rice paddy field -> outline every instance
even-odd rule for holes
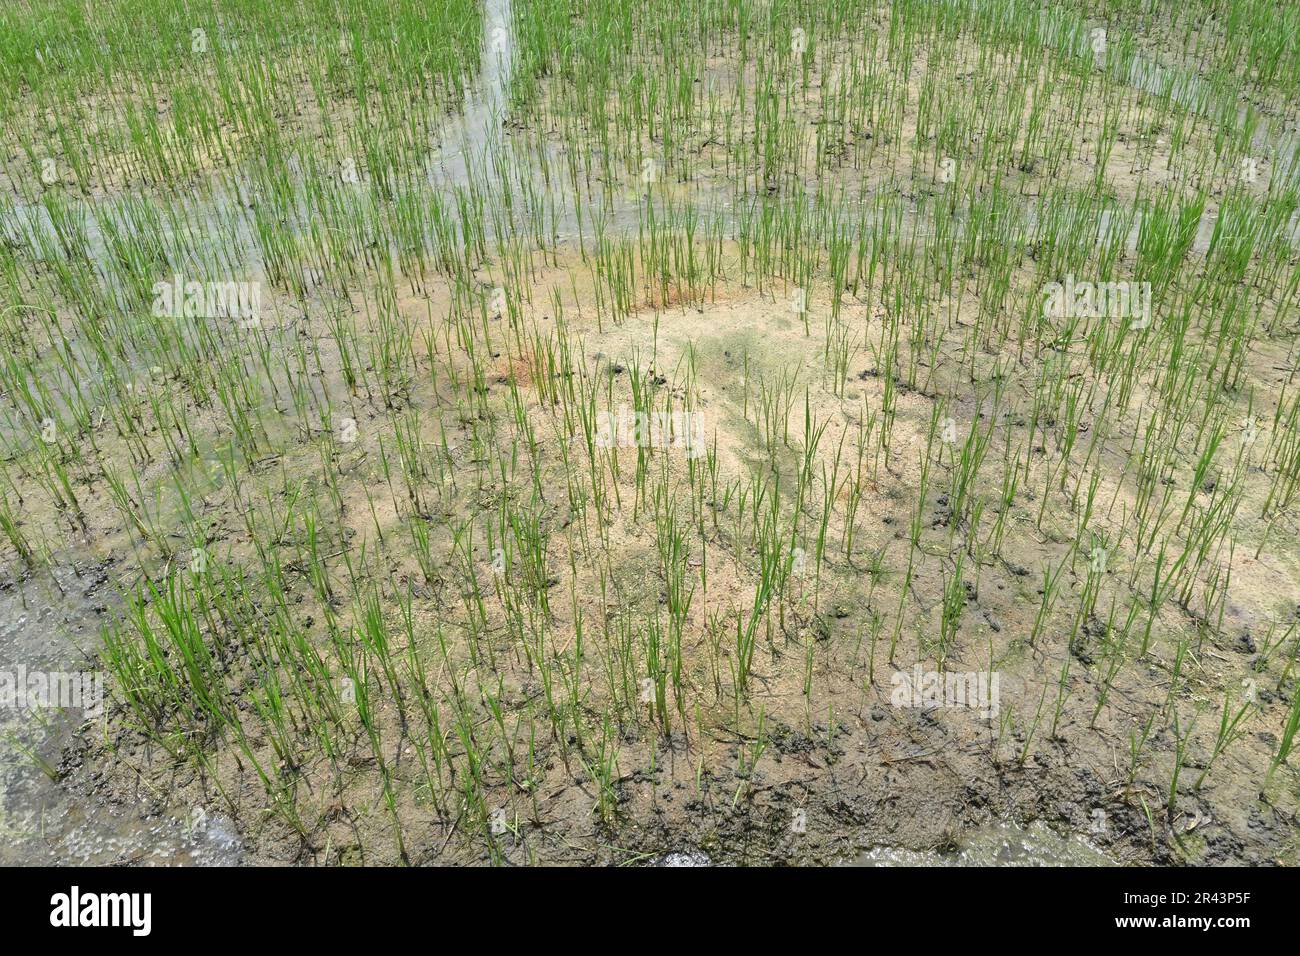
[[[1296,865],[1300,850],[1300,72],[1300,6],[1261,0],[376,0],[11,0],[0,7],[0,863],[365,865],[1007,863]],[[79,694],[49,693],[60,673]]]

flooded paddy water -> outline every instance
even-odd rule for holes
[[[240,862],[239,839],[228,819],[193,819],[184,808],[179,816],[144,815],[141,803],[129,801],[107,804],[78,789],[63,786],[64,759],[82,749],[81,738],[103,731],[95,718],[87,719],[83,707],[0,707],[0,865],[231,865]],[[0,584],[0,674],[58,673],[103,674],[97,654],[101,619],[116,599],[104,573],[96,569],[81,573],[63,565],[50,574]]]
[[[886,848],[873,849],[864,853],[853,862],[854,866],[874,867],[907,866],[981,867],[1004,866],[1044,867],[1049,866],[1093,867],[1116,865],[1107,856],[1090,845],[1079,835],[1061,836],[1042,823],[1035,823],[1026,828],[1010,824],[1003,824],[979,830],[963,836],[957,846],[945,852],[923,852]]]

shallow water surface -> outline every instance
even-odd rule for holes
[[[88,864],[203,865],[239,863],[241,852],[238,837],[230,823],[212,810],[195,815],[191,826],[177,816],[147,816],[141,804],[108,806],[56,777],[63,752],[77,733],[92,733],[99,725],[79,707],[31,707],[31,701],[7,702],[0,706],[0,865]],[[101,572],[79,574],[63,567],[52,574],[38,574],[0,587],[0,671],[11,676],[58,672],[95,675],[100,617],[116,599]]]
[[[943,852],[931,851],[916,851],[894,848],[875,848],[862,854],[853,862],[853,866],[931,866],[954,867],[979,866],[1115,866],[1114,862],[1078,835],[1062,836],[1040,821],[1024,827],[1005,822],[966,834],[956,850]]]

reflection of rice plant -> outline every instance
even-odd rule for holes
[[[57,782],[62,776],[58,768],[47,759],[34,747],[26,743],[15,734],[6,734],[5,741],[23,755],[44,774],[49,780]]]
[[[31,545],[19,526],[7,498],[0,494],[0,529],[8,539],[22,560],[30,564],[33,560],[34,554]]]

